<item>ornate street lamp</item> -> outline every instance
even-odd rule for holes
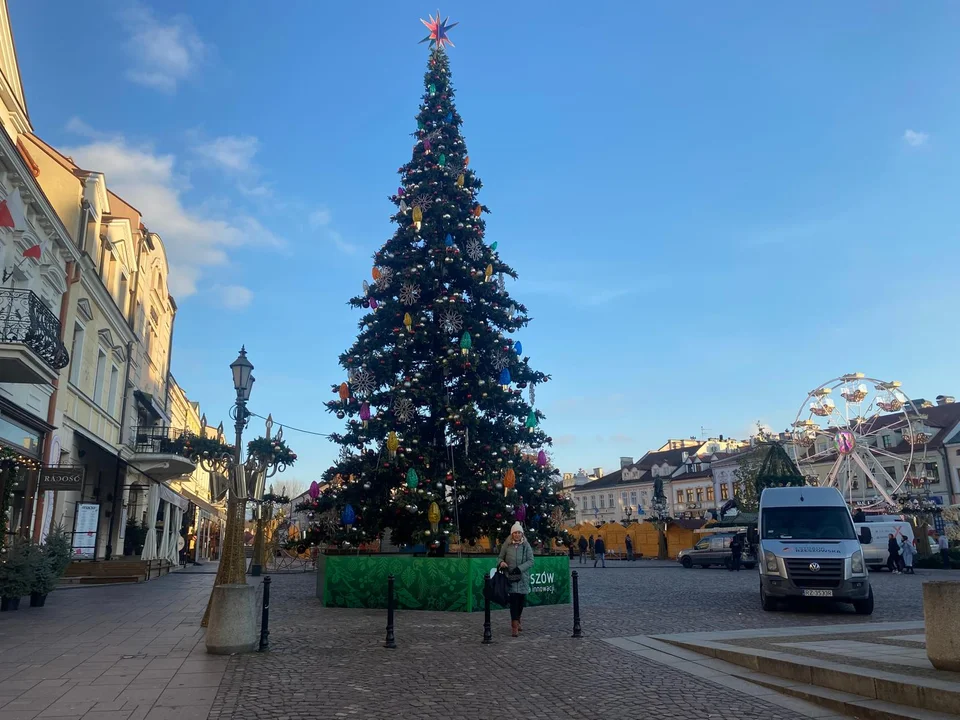
[[[223,540],[223,552],[214,585],[246,584],[246,562],[243,546],[243,533],[247,502],[259,503],[263,495],[266,480],[285,469],[295,456],[276,454],[273,449],[282,448],[282,429],[272,438],[273,417],[266,418],[266,439],[255,441],[260,449],[249,452],[245,461],[243,457],[242,435],[252,414],[246,408],[255,379],[252,373],[254,367],[246,355],[245,348],[241,348],[239,355],[230,366],[237,398],[229,413],[235,422],[235,446],[232,452],[197,452],[191,459],[208,472],[228,477],[228,508]],[[259,575],[261,567],[253,563],[250,574]],[[206,625],[210,610],[209,604],[202,625]],[[262,525],[258,520],[258,535],[262,530]]]

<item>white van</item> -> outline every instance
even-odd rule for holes
[[[797,487],[765,488],[761,495],[757,528],[751,528],[751,540],[759,543],[758,566],[760,570],[760,596],[763,610],[776,610],[779,600],[823,598],[852,604],[858,614],[869,615],[873,613],[874,599],[861,544],[868,545],[872,542],[871,524],[865,524],[858,537],[849,509],[842,495],[835,487]]]
[[[873,570],[879,570],[887,563],[888,555],[888,545],[889,535],[893,534],[899,543],[913,543],[914,535],[911,523],[904,520],[886,520],[877,522],[854,523],[858,533],[865,527],[871,531],[872,537],[870,543],[861,543],[866,564]]]

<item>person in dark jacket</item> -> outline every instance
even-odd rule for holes
[[[605,544],[602,537],[598,537],[594,543],[594,551],[595,555],[594,562],[594,567],[596,568],[599,561],[604,569],[605,567]]]
[[[900,547],[893,533],[888,534],[888,554],[887,566],[890,571],[895,574],[900,574],[899,566],[900,562]]]
[[[729,568],[730,571],[739,571],[741,564],[743,545],[739,535],[737,535],[731,540],[730,547],[732,556]]]
[[[581,535],[578,542],[579,555],[579,559],[581,564],[586,564],[586,555],[588,548],[588,543],[585,537]]]
[[[629,561],[633,561],[634,559],[633,543],[630,535],[627,535],[625,539],[626,555],[626,559]]]

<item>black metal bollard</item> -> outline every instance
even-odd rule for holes
[[[386,637],[384,647],[390,649],[394,649],[397,647],[395,639],[394,628],[394,586],[395,578],[391,573],[388,577],[387,604],[387,620]]]
[[[484,599],[484,616],[483,637],[482,644],[492,644],[493,640],[492,633],[490,599],[491,589],[490,587],[491,579],[488,574],[485,578]]]
[[[572,581],[573,603],[574,619],[573,638],[582,638],[582,634],[580,612],[578,578],[578,571],[572,571]]]
[[[265,576],[262,583],[263,589],[262,607],[261,628],[258,652],[265,652],[269,650],[269,612],[271,577]]]

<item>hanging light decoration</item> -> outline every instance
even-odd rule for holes
[[[525,427],[532,433],[534,429],[538,426],[538,420],[535,412],[532,408],[529,413],[525,422]]]
[[[508,368],[503,368],[500,373],[499,382],[502,387],[503,391],[508,391],[510,387],[511,381],[511,376]]]
[[[399,442],[395,431],[389,431],[386,444],[389,454],[390,458],[393,459],[396,457],[396,453],[399,446]]]
[[[339,397],[341,401],[346,402],[349,397],[349,388],[348,383],[344,382],[339,386],[338,393]]]
[[[341,520],[348,530],[350,530],[355,522],[356,518],[355,512],[351,505],[347,504],[343,510],[341,516]]]
[[[432,502],[429,507],[428,512],[428,520],[432,530],[435,534],[437,532],[440,518],[440,508],[436,502]]]
[[[367,402],[363,402],[360,408],[359,414],[361,419],[363,423],[363,427],[367,428],[371,416],[369,404]]]
[[[412,489],[417,487],[419,480],[417,472],[413,468],[409,468],[407,472],[406,477],[407,486]]]
[[[538,467],[545,467],[548,462],[547,456],[544,450],[541,449],[538,454],[537,459],[537,463]]]
[[[471,336],[469,332],[464,332],[460,340],[460,346],[462,355],[468,355],[470,350],[472,347],[472,340]]]

